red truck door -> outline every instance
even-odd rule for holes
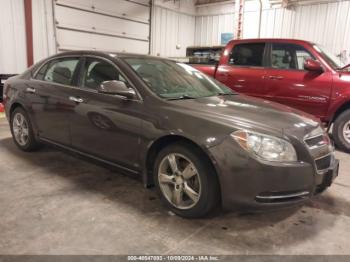
[[[271,100],[296,108],[322,118],[326,115],[330,100],[332,80],[331,72],[327,71],[326,69],[322,72],[304,70],[304,61],[308,58],[316,59],[311,52],[301,45],[290,43],[283,43],[277,42],[268,44],[268,62],[269,66],[266,77],[267,81],[265,98]]]
[[[266,44],[264,42],[252,43],[243,43],[235,44],[232,41],[226,48],[218,66],[215,77],[217,80],[223,83],[235,91],[253,96],[262,97],[266,92],[266,82],[265,75],[266,77],[265,60],[266,55],[265,48]]]

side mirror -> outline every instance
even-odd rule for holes
[[[320,63],[319,62],[314,60],[310,58],[309,58],[304,61],[304,69],[310,71],[322,72],[323,70],[323,69]]]
[[[122,96],[127,98],[130,99],[134,98],[136,95],[135,91],[131,88],[128,88],[125,83],[126,82],[115,80],[111,80],[113,81],[104,81],[97,89],[99,93]]]

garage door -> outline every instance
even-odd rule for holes
[[[129,52],[145,54],[149,53],[150,17],[150,5],[149,0],[134,0],[136,1],[126,0],[55,0],[54,10],[57,45],[58,51],[77,50],[96,50],[114,52]]]

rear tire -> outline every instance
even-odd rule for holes
[[[154,179],[156,187],[164,204],[174,213],[182,217],[193,218],[202,217],[209,214],[219,205],[220,195],[220,191],[216,172],[205,155],[199,150],[190,145],[183,143],[173,144],[160,151],[156,159],[154,167]]]
[[[28,151],[33,151],[37,150],[40,146],[40,145],[35,138],[30,119],[28,115],[24,109],[20,107],[18,107],[12,112],[10,120],[10,127],[13,139],[18,148],[19,148],[23,151],[30,152]]]

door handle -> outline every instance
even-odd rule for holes
[[[85,101],[81,98],[76,97],[72,96],[69,96],[69,100],[77,103],[81,103]]]
[[[27,87],[26,90],[26,92],[31,93],[35,93],[36,91],[36,89],[35,88]]]
[[[276,76],[272,75],[268,77],[269,79],[274,80],[281,80],[285,77],[281,76]]]

